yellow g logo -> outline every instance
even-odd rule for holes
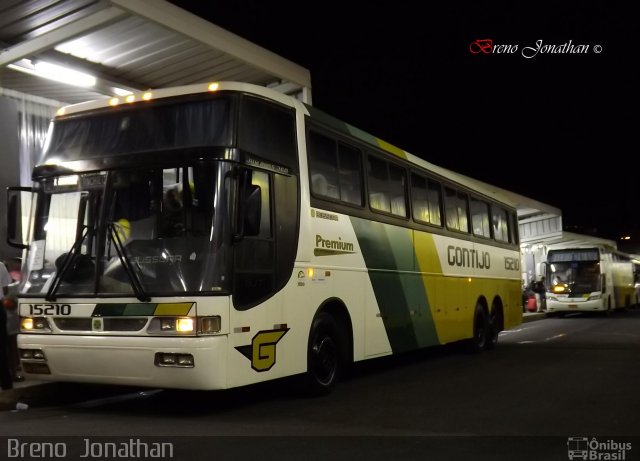
[[[250,345],[236,347],[236,349],[251,361],[252,368],[257,372],[261,372],[270,370],[276,362],[276,345],[289,329],[284,329],[261,331],[254,336]]]

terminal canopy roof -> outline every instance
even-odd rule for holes
[[[0,0],[0,87],[69,104],[117,95],[121,90],[135,91],[213,81],[231,80],[271,86],[285,93],[297,95],[310,104],[310,74],[308,70],[172,4],[161,0]],[[70,85],[71,77],[64,76],[65,84],[41,77],[52,64],[88,74],[96,79],[93,86]]]

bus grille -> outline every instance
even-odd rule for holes
[[[145,318],[102,318],[103,322],[103,327],[101,331],[108,332],[126,332],[141,331],[146,325],[149,319]],[[57,328],[62,331],[92,331],[92,318],[62,318],[58,317],[53,319],[54,322]]]

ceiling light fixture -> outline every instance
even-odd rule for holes
[[[9,68],[29,74],[75,86],[84,87],[92,87],[96,85],[97,81],[96,77],[86,73],[62,66],[43,61],[31,61],[26,59],[22,59],[16,63],[7,65]]]

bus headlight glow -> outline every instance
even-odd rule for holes
[[[193,335],[196,333],[195,328],[195,318],[187,317],[156,317],[151,320],[147,329],[147,332],[153,334],[158,334],[189,335],[189,334]]]
[[[50,332],[51,330],[48,322],[45,318],[41,317],[25,317],[21,319],[21,324],[20,324],[22,332],[31,332],[35,333],[40,332]]]
[[[194,322],[192,318],[178,318],[176,322],[176,330],[179,332],[193,332],[194,330]]]

